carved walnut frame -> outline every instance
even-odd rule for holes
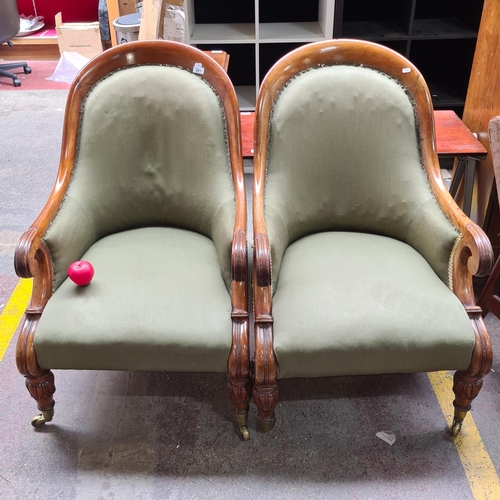
[[[50,252],[43,242],[43,237],[59,209],[70,184],[76,155],[80,111],[83,101],[94,84],[107,75],[122,68],[140,65],[170,65],[192,70],[195,63],[202,63],[204,70],[203,78],[211,85],[221,100],[227,124],[227,136],[233,182],[235,192],[236,214],[232,245],[231,269],[232,277],[231,311],[232,325],[232,343],[228,361],[228,391],[236,412],[243,438],[248,440],[247,415],[251,390],[248,321],[246,222],[246,197],[241,149],[240,118],[237,98],[233,86],[226,73],[212,58],[195,48],[179,43],[163,41],[150,41],[128,43],[109,50],[89,62],[76,78],[70,89],[65,113],[60,162],[56,183],[45,206],[35,221],[20,239],[15,252],[15,270],[19,277],[34,278],[33,292],[22,326],[17,346],[16,359],[19,372],[26,377],[26,386],[43,414],[33,419],[33,425],[37,426],[52,419],[53,414],[55,385],[52,372],[39,366],[33,344],[36,329],[45,306],[53,292],[53,278]]]
[[[275,64],[263,81],[257,101],[255,120],[255,143],[253,206],[253,224],[255,253],[253,289],[254,293],[255,335],[255,354],[253,398],[258,408],[258,417],[263,431],[272,429],[275,419],[274,414],[279,395],[277,362],[273,347],[273,330],[270,246],[267,235],[264,214],[264,196],[270,120],[274,101],[288,81],[302,71],[322,65],[345,64],[370,67],[387,74],[403,85],[414,100],[418,121],[417,125],[422,149],[422,160],[432,192],[445,214],[461,235],[452,257],[452,290],[461,301],[470,319],[475,335],[475,344],[469,369],[455,372],[453,389],[455,394],[455,414],[451,429],[453,436],[458,435],[463,419],[470,408],[482,385],[482,377],[490,371],[492,360],[492,349],[488,333],[481,315],[481,309],[476,306],[473,289],[472,275],[483,276],[490,272],[493,261],[493,255],[490,243],[483,231],[466,216],[456,204],[443,183],[436,150],[433,110],[430,94],[422,76],[415,66],[395,52],[372,43],[355,40],[330,40],[304,46],[288,54]]]

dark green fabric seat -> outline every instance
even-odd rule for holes
[[[41,318],[35,339],[35,346],[40,366],[49,368],[165,371],[226,372],[231,338],[231,304],[220,270],[216,249],[212,241],[205,236],[180,229],[155,227],[122,232],[104,238],[92,246],[82,259],[93,263],[95,271],[94,279],[88,287],[78,287],[67,278],[49,301]]]
[[[445,369],[465,369],[469,366],[474,344],[474,337],[469,318],[459,300],[433,271],[423,257],[410,246],[394,239],[376,235],[344,232],[324,232],[302,238],[290,245],[285,252],[273,301],[274,333],[274,345],[279,367],[279,378],[431,371]]]

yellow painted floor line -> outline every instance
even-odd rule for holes
[[[454,442],[475,500],[500,500],[500,480],[489,455],[483,443],[471,413],[468,412],[459,435]],[[453,379],[453,372],[436,372],[427,374],[447,422],[451,425],[454,409],[452,402],[454,396],[452,391]]]
[[[0,361],[1,361],[15,333],[20,321],[22,318],[31,296],[32,288],[32,279],[21,279],[16,286],[10,298],[0,316]]]

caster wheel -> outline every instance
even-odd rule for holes
[[[22,69],[24,69],[24,73],[26,74],[30,74],[32,73],[32,69],[28,66],[27,66]]]
[[[245,441],[249,440],[250,436],[250,432],[249,431],[248,426],[244,425],[245,426],[241,426],[240,429],[241,435],[243,440]]]
[[[43,426],[46,422],[50,422],[53,418],[54,414],[54,410],[53,408],[51,409],[46,411],[42,411],[42,413],[38,415],[37,415],[31,419],[31,425],[36,428],[39,428]]]
[[[454,420],[451,429],[451,434],[453,437],[457,437],[459,434],[461,430],[462,426],[462,421],[456,420]]]
[[[14,87],[18,87],[21,86],[21,82],[20,80],[16,78],[17,79],[13,79],[13,83]]]
[[[31,419],[31,424],[34,428],[38,428],[42,427],[45,423],[46,421],[43,416],[42,414],[36,416]]]

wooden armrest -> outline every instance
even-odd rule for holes
[[[258,287],[271,287],[271,252],[267,235],[261,233],[256,235],[255,240],[255,282]]]
[[[271,269],[271,254],[269,242],[266,234],[260,233],[255,236],[254,261],[254,299],[255,321],[256,325],[262,323],[272,323],[272,292]]]
[[[494,256],[490,241],[484,232],[475,224],[471,221],[465,231],[461,232],[462,236],[455,248],[452,257],[452,284],[453,290],[464,306],[469,313],[477,312],[472,280],[472,276],[484,276],[490,274],[494,260]]]
[[[40,246],[41,240],[41,236],[37,228],[32,226],[22,235],[16,246],[14,258],[14,265],[16,274],[21,278],[31,278],[37,275],[39,271],[38,261],[36,260],[35,256]]]
[[[247,258],[246,235],[244,230],[238,228],[233,235],[232,249],[231,268],[231,280],[237,282],[247,282],[248,268]]]

